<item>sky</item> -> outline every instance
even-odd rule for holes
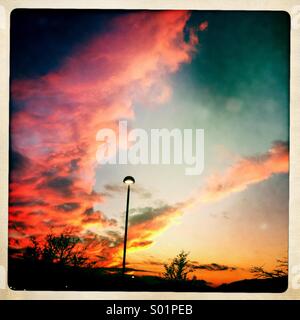
[[[9,246],[15,257],[30,243],[30,236],[36,236],[41,242],[48,233],[58,234],[68,229],[82,238],[82,243],[91,261],[96,261],[96,266],[119,266],[122,259],[126,189],[121,180],[128,175],[135,176],[130,202],[127,264],[134,274],[160,275],[163,271],[163,264],[168,262],[182,250],[189,252],[189,257],[195,268],[193,275],[214,285],[252,277],[249,271],[252,266],[262,266],[271,269],[276,265],[276,260],[287,256],[288,244],[289,96],[289,16],[282,12],[163,11],[25,10],[17,9],[11,15],[10,120],[10,183]],[[201,175],[188,176],[184,174],[185,165],[99,165],[96,161],[97,148],[96,133],[103,128],[110,128],[117,132],[119,120],[127,120],[129,128],[204,129],[204,169]]]

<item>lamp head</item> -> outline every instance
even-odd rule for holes
[[[127,176],[123,179],[123,183],[126,183],[124,184],[130,185],[135,183],[135,179],[131,176]]]

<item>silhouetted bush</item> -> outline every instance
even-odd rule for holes
[[[193,269],[188,259],[187,260],[188,254],[187,252],[181,251],[172,261],[170,264],[166,264],[164,265],[165,271],[163,275],[165,279],[170,280],[187,280],[187,277],[188,273],[193,271]]]

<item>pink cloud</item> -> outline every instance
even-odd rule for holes
[[[213,175],[208,180],[200,196],[201,201],[207,202],[212,201],[216,201],[225,197],[233,193],[242,191],[251,185],[266,180],[275,174],[288,173],[289,169],[289,155],[288,144],[281,142],[275,142],[269,150],[264,154],[254,157],[242,158],[235,163],[223,173]]]
[[[199,24],[199,30],[202,31],[206,30],[208,27],[208,21],[205,21]]]
[[[43,236],[48,232],[50,226],[56,233],[63,229],[64,225],[73,226],[80,232],[86,232],[85,224],[93,224],[98,219],[103,226],[112,224],[102,213],[96,212],[86,215],[87,210],[93,207],[94,203],[103,201],[103,197],[93,192],[96,152],[98,146],[96,142],[96,133],[103,127],[117,129],[117,119],[134,119],[134,107],[146,101],[152,104],[162,104],[170,98],[172,90],[168,80],[170,75],[178,71],[181,65],[190,62],[198,44],[198,36],[192,28],[189,32],[189,40],[185,38],[185,28],[190,15],[187,11],[166,11],[146,12],[125,14],[111,22],[106,31],[80,45],[68,56],[64,58],[58,68],[39,78],[14,80],[11,86],[12,100],[23,107],[18,111],[13,113],[11,118],[12,140],[12,148],[24,159],[19,169],[13,170],[10,183],[10,222],[12,226],[21,226],[24,221],[23,229],[10,229],[10,242],[22,246],[22,238],[27,245],[27,237],[33,234]]]

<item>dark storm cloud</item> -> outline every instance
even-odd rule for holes
[[[79,208],[80,206],[80,204],[76,202],[66,202],[68,203],[64,203],[56,206],[57,209],[62,211],[67,212],[73,211]]]
[[[132,226],[146,222],[153,220],[158,217],[164,215],[172,210],[175,211],[177,207],[175,206],[164,205],[156,208],[150,207],[139,208],[135,209],[136,214],[130,217],[130,225]]]
[[[123,237],[119,235],[121,234],[115,233],[110,233],[108,236],[102,235],[97,234],[91,231],[87,231],[85,235],[83,237],[83,241],[86,243],[90,243],[94,245],[101,245],[107,248],[112,248],[116,247],[117,248],[123,241]]]
[[[22,231],[27,229],[27,224],[25,222],[19,221],[14,221],[9,223],[9,227],[18,231],[22,230]]]
[[[70,188],[71,187],[73,183],[71,179],[64,177],[57,177],[47,182],[48,187],[55,189],[61,189],[63,191]]]
[[[14,230],[18,232],[20,235],[24,236],[26,235],[26,231],[28,227],[26,223],[22,221],[10,221],[9,224],[9,228],[10,230]]]
[[[17,151],[11,150],[10,153],[10,170],[13,171],[17,171],[22,170],[30,164],[30,160],[26,157]]]
[[[88,216],[93,214],[94,213],[94,209],[91,207],[89,208],[88,208],[84,211],[84,215],[87,215]]]
[[[121,185],[106,184],[104,187],[105,190],[109,192],[124,192],[125,189],[126,191],[126,187]]]
[[[71,173],[79,169],[79,164],[78,164],[80,160],[79,158],[77,159],[73,159],[70,161],[69,168],[69,172]]]
[[[196,269],[211,271],[233,271],[238,269],[239,268],[225,265],[221,265],[216,263],[211,263],[211,264],[193,265],[193,268]]]
[[[107,184],[104,186],[105,192],[103,193],[107,196],[113,196],[114,193],[123,193],[126,191],[126,187],[122,185],[112,184]],[[150,191],[149,191],[143,187],[138,185],[135,185],[134,188],[131,189],[131,192],[138,194],[141,197],[145,199],[147,199],[151,198],[152,195]]]
[[[29,214],[29,216],[40,216],[45,214],[45,211],[41,210],[34,210],[36,211],[31,211]]]
[[[104,226],[114,226],[118,223],[117,222],[115,219],[111,219],[107,218],[105,214],[102,212],[98,210],[99,211],[95,211],[92,207],[88,208],[83,212],[82,224],[83,223],[85,224],[90,223],[100,223]]]
[[[18,201],[10,202],[10,206],[13,207],[26,207],[43,206],[47,206],[48,204],[42,200],[40,199],[33,199],[35,200],[30,200]]]
[[[53,219],[51,219],[49,220],[41,222],[47,227],[50,228],[65,228],[66,226],[66,224],[58,221],[59,220]]]
[[[73,180],[67,177],[61,177],[59,176],[52,179],[46,181],[38,186],[39,189],[44,189],[42,188],[51,189],[56,192],[61,194],[66,197],[71,196],[72,192]]]
[[[108,236],[118,240],[121,241],[123,240],[123,235],[119,233],[121,232],[111,230],[108,230],[106,233]]]
[[[15,217],[16,217],[23,213],[23,211],[19,210],[15,210],[17,211],[12,211],[10,212],[10,216]]]
[[[128,272],[132,271],[131,272],[135,271],[133,272],[141,272],[156,273],[153,271],[151,271],[143,269],[138,269],[134,268],[126,267],[126,271]],[[103,270],[111,272],[118,272],[122,271],[122,268],[120,267],[106,267],[101,269],[103,269]],[[130,262],[127,263],[130,264]]]
[[[45,171],[43,171],[41,175],[44,177],[54,177],[59,171],[59,169],[54,167],[51,168]]]

